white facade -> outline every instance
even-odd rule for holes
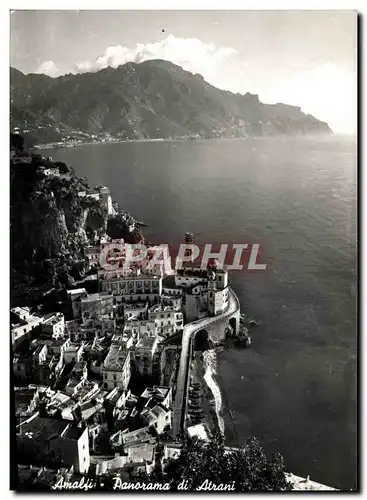
[[[144,422],[151,427],[154,427],[158,434],[162,434],[165,429],[171,428],[172,422],[172,412],[161,404],[158,404],[151,409],[144,409],[141,413],[141,417]]]
[[[30,316],[30,308],[28,307],[16,307],[11,309],[11,312],[17,316],[18,320],[27,321],[27,320]]]
[[[36,348],[32,355],[32,363],[36,365],[39,365],[46,361],[48,351],[47,346],[46,344],[42,345],[41,347],[41,345]]]
[[[222,290],[208,290],[208,309],[211,315],[216,315],[220,314],[227,309],[228,305],[229,293],[228,288]]]
[[[38,461],[46,460],[56,464],[64,463],[67,466],[73,466],[76,472],[84,474],[89,471],[90,463],[88,428],[82,429],[71,423],[50,418],[41,418],[37,414],[21,424],[20,428],[17,435],[17,447],[19,452]]]
[[[42,327],[42,332],[49,334],[55,339],[63,337],[65,332],[65,319],[63,313],[57,312],[50,317],[44,320]]]
[[[117,301],[121,301],[123,297],[127,301],[136,301],[149,299],[151,300],[162,295],[162,277],[142,275],[138,276],[122,276],[120,271],[115,272],[101,273],[100,285],[101,291],[113,294]]]
[[[146,314],[148,307],[148,306],[147,302],[125,302],[123,306],[124,315],[124,319],[126,320],[135,319],[139,319],[141,316]]]
[[[114,313],[114,303],[112,294],[100,293],[94,293],[81,298],[81,316],[83,321],[94,318],[98,318],[102,316],[106,319],[113,319]]]
[[[150,376],[154,373],[155,355],[157,350],[158,342],[158,338],[151,337],[147,337],[139,341],[135,347],[133,355],[134,365],[141,375],[146,376]]]
[[[183,327],[183,317],[182,312],[177,311],[175,307],[167,306],[156,306],[149,310],[148,314],[149,320],[154,321],[157,329],[157,333],[165,337],[171,335]]]
[[[116,387],[124,391],[126,390],[130,380],[131,375],[130,358],[130,351],[113,344],[110,348],[110,350],[106,358],[102,369],[103,375],[103,388],[111,390]]]
[[[65,364],[68,364],[81,361],[83,352],[83,344],[79,345],[73,344],[71,344],[63,350],[63,359]]]
[[[79,193],[78,191],[78,196],[81,197],[91,198],[97,200],[101,199],[99,193],[86,193],[86,191],[80,191]]]
[[[26,317],[26,319],[22,319],[21,322],[15,325],[12,325],[11,333],[12,337],[12,342],[13,344],[20,339],[26,335],[38,326],[43,323],[44,319],[43,316],[39,316],[35,314],[31,314]]]
[[[43,171],[44,175],[49,176],[60,176],[60,173],[58,168],[45,168]]]
[[[228,305],[229,296],[228,281],[228,272],[220,270],[215,271],[211,270],[208,283],[208,309],[210,314],[216,316],[214,315],[220,314],[227,309]]]
[[[138,340],[144,337],[156,337],[158,333],[156,325],[154,321],[146,320],[132,320],[127,321],[124,327],[123,332],[127,335],[132,337]]]

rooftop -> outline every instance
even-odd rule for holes
[[[71,344],[65,348],[65,352],[71,352],[78,351],[82,346],[82,344]]]
[[[176,312],[176,307],[169,305],[158,304],[153,306],[152,306],[149,311],[150,313],[169,312]]]
[[[71,290],[67,290],[67,294],[70,295],[75,295],[80,294],[87,293],[85,288],[79,288],[77,289]]]
[[[23,307],[16,307],[11,309],[11,313],[12,312],[17,315],[31,314],[30,313],[30,308],[25,306]]]
[[[148,306],[147,302],[143,301],[138,302],[134,302],[130,301],[132,302],[125,302],[124,305],[124,309],[133,309],[131,310],[138,309],[144,309],[148,307]]]
[[[34,356],[38,356],[40,353],[44,348],[46,344],[42,344],[44,345],[40,345],[34,350],[33,355]]]
[[[118,371],[122,371],[124,367],[126,361],[130,355],[130,352],[127,350],[119,347],[115,345],[111,345],[111,347],[107,356],[104,363],[105,370]]]
[[[84,370],[87,366],[87,362],[85,361],[78,361],[80,362],[76,362],[72,370],[72,372],[76,372]]]
[[[50,418],[44,418],[37,415],[36,417],[22,423],[18,428],[18,434],[21,434],[23,438],[33,439],[37,441],[42,441],[49,440],[58,436],[63,438],[65,437],[69,439],[79,439],[84,430],[85,429],[75,428],[76,426],[67,421],[61,420],[57,420]],[[65,431],[70,431],[65,435]]]
[[[150,425],[156,421],[160,416],[164,416],[171,410],[169,410],[164,406],[162,404],[158,403],[153,408],[149,409],[148,408],[144,409],[141,413],[141,415],[149,425]]]
[[[84,428],[77,427],[74,425],[69,425],[66,430],[62,436],[64,439],[73,440],[79,440],[79,439],[85,430]]]
[[[14,390],[14,401],[17,414],[18,413],[27,410],[29,405],[31,404],[38,392],[37,388],[32,388],[24,387],[20,388],[16,387]]]
[[[136,446],[129,447],[128,452],[128,460],[131,462],[136,463],[149,462],[153,462],[154,460],[156,445],[148,443],[144,443]]]
[[[64,316],[62,313],[56,312],[58,313],[50,313],[45,315],[44,318],[44,324],[50,325],[54,325],[58,323],[59,322],[64,320]]]
[[[95,293],[89,294],[85,297],[82,298],[81,301],[83,303],[96,301],[104,299],[113,299],[113,295],[107,292],[102,292],[98,293]]]
[[[141,443],[146,441],[150,441],[153,437],[150,431],[149,426],[147,426],[131,432],[122,432],[121,435],[122,441],[125,447],[131,446],[135,444]]]
[[[147,399],[152,398],[150,397],[155,397],[162,400],[165,399],[171,390],[171,388],[167,386],[153,386],[153,388],[146,388],[144,392],[141,395],[142,398]]]
[[[145,350],[151,350],[156,347],[156,346],[158,343],[158,339],[155,337],[145,337],[147,338],[140,339],[137,344],[136,346],[136,350],[140,349]]]
[[[138,275],[134,274],[135,275],[123,275],[121,271],[115,270],[117,271],[104,271],[98,271],[98,278],[102,280],[106,280],[133,281],[158,281],[162,279],[162,278],[158,276],[146,275],[142,274]]]
[[[187,428],[187,431],[190,437],[194,437],[195,436],[203,440],[208,441],[208,436],[206,427],[202,424],[196,424],[198,425],[194,425]]]

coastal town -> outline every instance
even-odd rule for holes
[[[126,269],[123,259],[116,264],[115,252],[108,252],[108,266],[101,266],[101,255],[106,253],[106,247],[111,249],[125,245],[123,239],[113,239],[106,234],[85,247],[87,274],[85,285],[66,289],[58,310],[45,314],[26,305],[11,308],[11,332],[18,471],[20,485],[50,488],[60,480],[75,482],[91,472],[99,478],[121,474],[130,478],[140,471],[148,473],[159,463],[163,467],[180,453],[180,439],[183,433],[206,440],[211,427],[215,422],[215,398],[212,394],[212,419],[202,411],[203,379],[199,381],[194,372],[195,349],[203,350],[222,343],[228,337],[232,336],[238,325],[224,320],[234,294],[228,286],[228,272],[212,263],[206,271],[200,270],[194,262],[184,262],[181,270],[166,276],[163,262],[151,265],[152,254]],[[117,215],[108,187],[100,186],[95,189],[78,191],[79,198],[89,197],[101,201],[110,217]],[[37,168],[43,177],[59,177],[65,175],[47,158],[43,158],[47,165]],[[11,157],[14,165],[27,164],[27,157],[12,152]],[[218,341],[208,338],[209,327],[213,320],[219,333]],[[136,222],[127,212],[123,212],[128,231],[134,231]],[[192,232],[183,236],[187,245],[193,242]],[[239,308],[236,297],[234,313],[238,318]],[[97,291],[89,291],[91,282]]]
[[[183,10],[127,8],[13,9],[9,11],[9,278],[8,324],[9,426],[4,428],[9,444],[9,489],[17,493],[216,492],[360,491],[358,432],[358,212],[356,163],[358,150],[357,83],[358,10],[236,9]]]
[[[12,384],[18,490],[113,489],[131,489],[141,477],[153,477],[160,470],[160,481],[170,484],[170,465],[179,459],[186,438],[209,445],[214,432],[225,433],[220,389],[215,379],[214,359],[216,350],[228,342],[235,348],[251,346],[250,329],[259,323],[241,313],[238,298],[230,286],[227,267],[212,257],[205,268],[193,257],[194,235],[189,231],[183,237],[185,251],[181,263],[173,268],[155,257],[157,247],[149,243],[143,257],[128,260],[130,243],[101,232],[94,234],[94,240],[86,239],[84,251],[84,269],[79,281],[58,291],[59,300],[53,310],[47,312],[42,303],[34,306],[25,303],[11,308]],[[138,230],[139,244],[144,242],[139,222],[113,202],[109,188],[101,185],[91,189],[85,181],[75,178],[76,199],[98,201],[109,221],[117,217],[123,222],[128,240]],[[52,180],[70,180],[73,175],[64,164],[16,146],[11,149],[10,160],[15,173],[34,166],[42,187]],[[309,480],[287,473],[287,481],[296,489],[331,489]],[[233,491],[234,484],[218,486],[204,478],[197,491]],[[225,453],[232,453],[236,448],[225,447]],[[165,489],[159,481],[157,489]],[[19,137],[12,137],[17,145]]]

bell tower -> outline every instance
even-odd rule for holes
[[[184,240],[186,245],[192,245],[194,242],[194,236],[192,232],[186,232],[185,234],[185,238]],[[191,250],[187,249],[186,248],[184,255],[186,256],[184,257],[188,257],[193,254],[192,253]],[[192,260],[191,261],[192,263]]]

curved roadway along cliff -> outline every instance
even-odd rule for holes
[[[184,430],[187,395],[189,384],[189,374],[191,358],[191,343],[193,338],[200,330],[205,329],[213,325],[224,321],[240,310],[240,305],[236,294],[229,287],[229,301],[226,311],[219,315],[212,317],[208,317],[186,324],[183,330],[182,341],[182,347],[180,361],[180,365],[176,385],[176,392],[174,408],[173,422],[172,426],[174,435],[177,436]]]

